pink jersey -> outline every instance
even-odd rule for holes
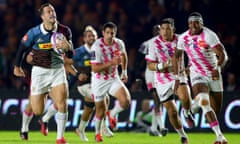
[[[151,40],[149,43],[149,51],[148,56],[147,54],[145,58],[147,61],[161,63],[165,63],[170,60],[174,56],[174,52],[177,44],[177,37],[178,36],[174,35],[174,40],[170,42],[166,41],[163,40],[161,36],[157,36],[152,39]],[[175,80],[175,76],[174,76],[173,72],[167,72],[161,73],[157,71],[155,74],[155,78],[159,84],[165,84],[174,80]]]
[[[201,34],[197,35],[190,35],[189,30],[185,32],[180,36],[178,41],[177,48],[186,51],[187,54],[189,58],[190,64],[190,71],[192,71],[196,73],[198,73],[204,76],[211,76],[211,72],[215,69],[217,69],[217,59],[216,55],[213,50],[213,49],[216,45],[221,44],[221,43],[217,36],[214,32],[209,29],[203,26],[203,30]]]
[[[109,62],[114,56],[119,55],[126,52],[125,47],[125,45],[123,41],[117,38],[114,38],[114,44],[109,46],[104,44],[103,38],[98,38],[100,39],[96,40],[91,49],[91,62],[92,64],[105,63]],[[98,73],[92,73],[92,76],[93,80],[96,79],[107,80],[115,78],[118,74],[117,66],[112,66],[106,70]]]

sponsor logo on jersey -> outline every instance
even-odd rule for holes
[[[84,62],[84,66],[90,66],[91,65],[90,60],[85,60]]]
[[[52,44],[50,43],[41,43],[43,44],[38,44],[38,45],[40,49],[44,49],[47,50],[52,48]]]
[[[26,33],[22,39],[25,43],[28,39],[28,35]]]
[[[208,48],[208,46],[205,41],[201,40],[198,42],[198,45],[203,48]]]

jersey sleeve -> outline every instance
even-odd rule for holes
[[[78,48],[73,51],[75,51],[73,57],[72,58],[74,62],[75,60],[75,62],[80,60],[82,56],[82,54],[80,48]]]
[[[151,62],[157,61],[157,58],[155,52],[155,47],[153,39],[152,41],[149,41],[148,44],[149,48],[148,46],[148,53],[145,57],[146,60],[149,61],[153,61]]]
[[[184,42],[182,34],[181,36],[179,36],[177,43],[177,49],[182,50],[184,50]]]
[[[21,45],[22,44],[26,47],[31,47],[33,43],[33,41],[34,33],[32,29],[31,29],[22,37],[21,41]]]
[[[216,45],[221,44],[221,43],[217,35],[215,35],[217,34],[212,31],[210,29],[208,35],[206,35],[206,40],[208,45],[212,48],[214,48]]]
[[[92,45],[91,52],[91,64],[93,64],[102,63],[101,56],[101,54],[99,50],[97,42],[96,42]]]
[[[119,46],[120,46],[120,50],[122,53],[126,53],[126,49],[125,44],[122,40],[118,40]]]

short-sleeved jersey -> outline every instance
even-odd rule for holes
[[[211,76],[211,72],[215,69],[217,69],[217,59],[216,55],[213,50],[214,49],[216,45],[221,44],[220,40],[219,39],[215,33],[209,29],[205,27],[203,27],[203,31],[198,35],[191,35],[189,31],[189,30],[183,33],[179,38],[177,46],[178,49],[183,50],[187,53],[189,59],[190,65],[190,70],[205,76]]]
[[[88,74],[88,80],[86,81],[84,81],[84,85],[86,83],[90,83],[90,79],[91,67],[91,62],[90,64],[91,58],[91,52],[90,48],[88,48],[86,44],[81,46],[80,47],[75,49],[74,51],[75,51],[73,56],[72,58],[74,62],[74,64],[78,71],[81,72]],[[78,84],[83,84],[82,81],[81,83]]]
[[[32,28],[26,33],[22,39],[21,43],[26,47],[28,47],[32,48],[33,58],[33,65],[34,65],[47,68],[57,68],[63,66],[63,59],[62,55],[58,55],[54,50],[53,52],[51,41],[51,36],[53,32],[59,32],[64,34],[67,40],[71,40],[72,38],[71,30],[68,27],[61,24],[56,24],[56,28],[52,31],[50,32],[45,30],[43,24],[44,23],[41,24],[36,26]]]
[[[114,40],[113,45],[105,45],[103,38],[98,38],[100,39],[96,40],[91,49],[92,49],[91,56],[91,64],[106,63],[110,61],[115,55],[118,55],[126,52],[125,47],[125,45],[123,41],[117,38],[114,38]],[[94,79],[100,79],[105,80],[112,79],[118,76],[118,73],[117,66],[112,66],[110,67],[104,71],[97,73],[92,73],[93,80]]]
[[[174,35],[174,37],[172,41],[170,42],[168,41],[164,41],[161,36],[157,36],[151,39],[149,43],[149,52],[146,56],[145,59],[150,62],[163,63],[165,63],[172,59],[172,56],[173,58],[177,43],[177,35]],[[174,80],[175,80],[175,78],[173,72],[167,72],[169,71],[163,72],[159,72],[158,70],[155,74],[155,77],[158,83],[163,84],[165,84]]]
[[[146,66],[145,75],[145,80],[148,90],[150,90],[155,87],[154,82],[154,76],[155,72],[150,70],[148,67],[149,66]],[[149,52],[149,45],[151,41],[154,37],[148,40],[143,42],[138,50],[138,52],[139,52],[145,55],[146,56]]]

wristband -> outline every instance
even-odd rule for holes
[[[155,65],[156,70],[159,71],[163,69],[163,63],[159,63]]]
[[[179,80],[179,76],[178,75],[174,75],[175,79],[175,80]]]
[[[180,83],[187,83],[187,77],[183,76],[181,76],[179,77]]]
[[[127,70],[125,69],[123,70],[122,71],[122,75],[127,75]]]

